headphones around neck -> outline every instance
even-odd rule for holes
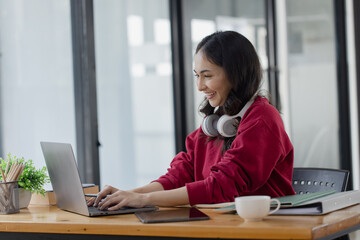
[[[212,137],[216,137],[220,135],[224,137],[231,137],[235,136],[237,132],[237,128],[235,127],[237,120],[236,118],[238,117],[242,118],[243,117],[245,113],[252,104],[254,102],[254,98],[253,98],[249,101],[248,101],[238,114],[232,116],[226,115],[224,115],[220,117],[218,115],[214,114],[208,115],[210,116],[205,117],[201,125],[202,130],[207,136]]]

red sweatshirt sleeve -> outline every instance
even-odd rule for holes
[[[281,139],[263,120],[258,120],[254,123],[250,123],[250,127],[239,129],[240,133],[235,139],[231,148],[227,151],[219,162],[211,168],[211,172],[209,176],[203,180],[186,184],[189,197],[190,204],[193,205],[201,203],[214,203],[234,201],[234,198],[240,195],[246,195],[254,192],[261,187],[268,181],[273,170],[278,161],[284,157],[284,151]]]

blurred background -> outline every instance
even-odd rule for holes
[[[350,187],[359,189],[359,140],[358,95],[357,91],[359,79],[359,45],[355,45],[360,29],[353,18],[360,15],[356,0],[306,0],[300,1],[290,0],[104,0],[0,0],[0,156],[4,158],[7,153],[34,160],[38,167],[45,165],[39,141],[67,142],[72,144],[77,159],[82,180],[101,185],[110,184],[125,190],[146,184],[164,174],[175,154],[186,149],[184,145],[186,135],[198,128],[202,118],[198,113],[198,107],[203,97],[197,92],[193,76],[193,56],[196,45],[205,36],[218,30],[233,30],[242,33],[253,43],[260,57],[264,73],[262,88],[270,92],[273,98],[273,103],[281,113],[288,134],[293,142],[295,153],[295,166],[350,169]]]

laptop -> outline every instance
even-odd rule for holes
[[[92,217],[92,216],[96,216],[120,214],[134,213],[137,212],[158,210],[157,208],[152,206],[137,208],[125,207],[114,211],[100,210],[95,207],[88,207],[86,201],[75,158],[71,144],[50,142],[40,142],[52,185],[56,200],[57,205],[60,209],[79,214]]]

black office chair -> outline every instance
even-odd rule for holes
[[[294,190],[296,194],[303,194],[317,192],[334,189],[337,192],[341,192],[346,190],[348,180],[349,176],[349,171],[347,170],[330,169],[324,168],[294,168],[293,172],[293,176],[292,185]]]
[[[304,194],[334,189],[337,192],[341,192],[346,191],[349,175],[349,171],[347,170],[332,169],[322,168],[293,168],[293,174],[292,185],[294,190],[296,194]],[[348,234],[341,236],[337,237],[336,240],[351,240]]]

